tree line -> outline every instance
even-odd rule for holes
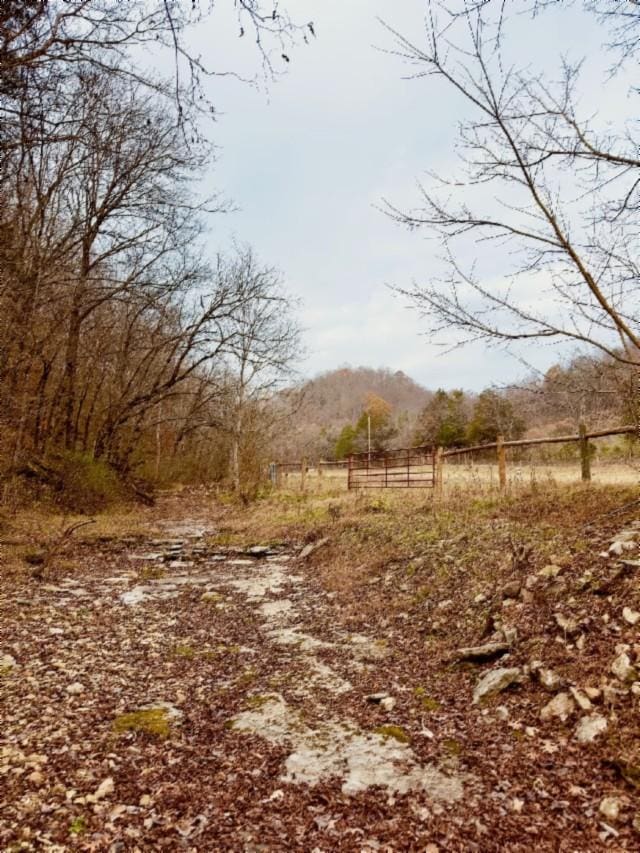
[[[501,388],[489,387],[478,393],[457,389],[430,391],[414,383],[401,373],[344,368],[322,376],[322,401],[332,401],[341,397],[345,384],[355,392],[342,408],[341,426],[336,424],[336,410],[324,408],[332,414],[332,420],[322,425],[317,410],[310,423],[306,404],[294,415],[292,436],[282,458],[314,457],[341,460],[352,454],[412,446],[427,445],[453,448],[495,442],[499,434],[508,439],[518,439],[527,434],[537,437],[577,433],[580,423],[584,422],[592,429],[638,423],[636,390],[627,369],[614,359],[580,354],[539,374],[532,373],[516,384]],[[394,374],[404,389],[402,396],[390,400]],[[302,391],[305,400],[315,392],[313,379]],[[383,388],[388,394],[360,390],[373,382],[378,392]],[[306,447],[295,444],[297,433],[306,437]],[[380,374],[388,381],[387,386],[376,382]],[[309,431],[314,429],[313,442],[309,438]]]
[[[148,500],[151,485],[179,478],[227,481],[237,490],[253,487],[273,425],[287,414],[281,401],[276,412],[269,400],[288,381],[300,348],[300,333],[278,271],[258,260],[250,247],[239,245],[212,259],[205,250],[211,218],[226,208],[214,192],[207,198],[198,189],[213,161],[213,148],[202,131],[203,102],[197,76],[207,71],[186,52],[184,33],[190,17],[186,4],[75,0],[9,2],[0,10],[0,422],[0,471],[6,500],[31,482],[70,499],[74,490],[91,492],[99,504],[112,491],[132,490]],[[241,20],[254,26],[266,60],[265,38],[293,36],[294,25],[285,18],[271,19],[257,2],[240,3]],[[174,74],[166,78],[140,68],[133,54],[150,43],[169,46],[175,53]],[[189,72],[183,85],[179,78],[185,64]]]

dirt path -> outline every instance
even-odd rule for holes
[[[87,545],[75,561],[80,568],[68,577],[37,583],[30,579],[3,584],[0,600],[1,729],[0,734],[0,844],[1,850],[214,851],[532,850],[634,849],[593,820],[593,804],[602,794],[587,763],[580,766],[566,740],[538,739],[538,730],[510,716],[509,699],[486,710],[472,705],[468,686],[442,679],[442,664],[428,659],[405,612],[390,613],[371,624],[343,610],[343,602],[323,589],[301,546],[255,547],[241,551],[209,546],[212,524],[207,518],[157,522],[146,539]],[[539,702],[523,702],[527,712],[539,715]]]
[[[441,814],[463,800],[472,779],[458,770],[456,758],[436,763],[420,759],[403,728],[393,724],[394,697],[381,694],[367,700],[368,684],[389,685],[385,639],[346,632],[335,618],[332,600],[314,584],[297,552],[283,548],[235,553],[206,546],[207,522],[164,523],[164,536],[91,554],[85,571],[59,581],[3,593],[2,651],[7,655],[2,682],[4,703],[0,773],[5,784],[0,810],[0,836],[5,850],[23,841],[23,849],[218,849],[241,850],[304,849],[378,849],[409,820],[410,835],[429,843],[429,814]],[[369,720],[365,725],[352,714],[354,702]],[[412,792],[411,802],[399,808],[395,797]],[[426,728],[417,737],[433,738]]]

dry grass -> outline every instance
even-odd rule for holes
[[[54,549],[57,543],[65,537],[65,530],[88,521],[93,522],[83,526],[71,536],[57,555],[56,561],[63,564],[68,557],[68,552],[78,544],[141,537],[148,534],[148,528],[153,510],[132,505],[119,505],[107,511],[90,516],[84,515],[70,515],[39,508],[33,508],[15,513],[0,515],[0,566],[4,574],[24,571],[31,565],[37,565],[47,553]]]
[[[565,485],[557,479],[523,481],[502,494],[489,483],[450,482],[441,500],[436,501],[432,492],[420,490],[375,490],[348,493],[338,478],[307,479],[306,493],[301,493],[293,477],[288,478],[293,488],[279,490],[247,509],[227,507],[220,521],[219,543],[240,545],[287,540],[312,541],[327,537],[330,541],[313,559],[326,586],[335,591],[345,591],[373,583],[389,567],[401,566],[411,575],[427,557],[432,569],[430,583],[449,578],[452,560],[465,569],[471,582],[474,575],[486,581],[493,569],[511,561],[511,547],[532,547],[536,563],[543,564],[564,551],[576,555],[592,547],[584,527],[637,498],[636,489],[629,486]]]

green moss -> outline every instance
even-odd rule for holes
[[[394,725],[384,725],[375,729],[374,733],[379,735],[386,740],[392,738],[402,743],[410,743],[410,736],[401,727]]]
[[[414,695],[420,702],[423,708],[427,711],[435,711],[441,709],[441,704],[433,698],[427,695],[425,688],[420,686],[414,689]]]
[[[224,598],[221,594],[214,592],[205,592],[201,597],[201,601],[214,604],[218,603],[224,600]]]
[[[161,737],[167,737],[170,732],[170,725],[167,712],[164,708],[155,708],[151,709],[144,709],[119,715],[113,722],[113,730],[119,734],[129,731],[145,733]]]
[[[190,659],[194,658],[196,653],[194,648],[190,646],[185,644],[178,644],[174,649],[174,653],[177,657],[181,657]]]
[[[160,566],[146,566],[138,572],[138,578],[143,581],[156,580],[163,578],[166,574],[164,569]]]
[[[454,739],[444,739],[441,744],[443,751],[452,756],[457,756],[461,753],[462,749],[460,742]]]
[[[84,817],[81,816],[74,818],[69,827],[69,833],[75,835],[79,835],[83,834],[86,830],[86,821]]]
[[[253,682],[257,675],[255,668],[250,667],[245,670],[239,677],[239,683],[242,685],[247,685]]]
[[[426,586],[420,586],[416,592],[412,600],[414,604],[419,605],[425,602],[429,597],[431,593],[430,587]]]

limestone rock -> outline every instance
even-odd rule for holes
[[[590,711],[592,708],[592,704],[588,696],[583,692],[577,688],[573,687],[570,687],[570,692],[573,698],[580,709],[584,711]]]
[[[372,704],[381,704],[385,699],[390,698],[388,693],[384,692],[372,694],[366,696],[366,701]]]
[[[502,589],[501,594],[503,598],[517,598],[520,593],[521,588],[522,584],[521,584],[520,580],[512,580],[505,585]]]
[[[312,555],[316,551],[328,543],[329,540],[328,537],[324,537],[315,542],[307,544],[302,550],[299,555],[300,559],[305,559]]]
[[[636,549],[636,542],[633,540],[617,540],[612,543],[608,550],[610,555],[617,556],[621,556],[626,551],[630,551]]]
[[[563,722],[575,712],[575,704],[570,694],[566,692],[560,692],[542,708],[540,716],[543,721],[547,721],[557,717]]]
[[[562,571],[562,567],[554,564],[550,564],[539,570],[538,575],[543,578],[554,578],[558,576]]]
[[[632,626],[634,626],[640,619],[640,612],[635,611],[628,607],[624,607],[622,612],[622,616],[625,622]]]
[[[601,734],[605,732],[608,726],[608,722],[606,718],[598,714],[592,714],[581,719],[576,727],[575,736],[580,743],[591,743]]]
[[[249,556],[257,557],[260,558],[265,557],[272,553],[272,549],[268,546],[253,546],[248,548],[246,552]]]
[[[79,695],[84,692],[84,686],[79,682],[75,682],[67,686],[66,691],[69,695]]]
[[[555,692],[561,688],[564,684],[564,679],[553,670],[549,668],[540,668],[537,674],[541,685],[550,692]]]
[[[584,688],[584,692],[591,701],[597,701],[601,696],[603,692],[599,689],[594,687],[588,686]]]
[[[113,778],[108,777],[101,783],[93,795],[96,802],[104,798],[109,796],[113,793],[115,788]]]
[[[607,820],[613,822],[617,821],[620,811],[621,803],[619,799],[614,797],[604,797],[600,803],[599,808],[599,813]]]
[[[561,613],[555,613],[554,616],[556,623],[563,632],[568,635],[574,635],[579,629],[579,624],[575,619],[566,616]]]
[[[502,633],[504,637],[505,641],[509,646],[513,646],[516,644],[518,636],[517,628],[513,626],[504,625],[502,628]]]
[[[522,683],[525,678],[520,668],[498,668],[489,671],[480,679],[475,688],[473,696],[473,704],[477,704],[484,699],[500,692],[512,685]]]
[[[637,680],[638,675],[635,669],[632,665],[629,656],[626,652],[621,652],[615,659],[611,666],[611,672],[620,680],[624,682]]]
[[[12,655],[8,654],[0,654],[0,673],[5,673],[11,670],[16,667],[16,660]]]
[[[465,647],[458,649],[455,656],[460,661],[482,662],[491,660],[504,654],[509,651],[510,645],[505,642],[492,642],[479,646],[469,647]]]

